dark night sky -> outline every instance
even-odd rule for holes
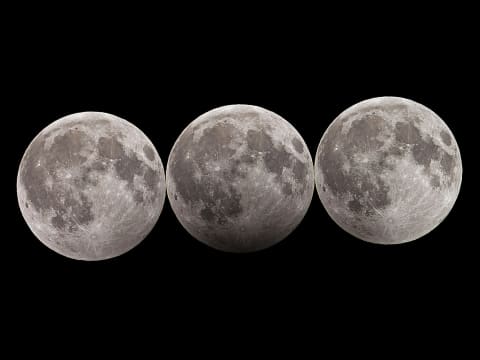
[[[242,313],[302,314],[313,319],[323,318],[333,313],[379,314],[393,308],[406,313],[424,313],[433,301],[444,308],[453,301],[459,309],[472,300],[474,274],[478,274],[477,235],[470,229],[474,220],[467,203],[472,200],[472,157],[478,153],[468,138],[477,117],[477,102],[471,92],[474,75],[469,68],[473,61],[468,25],[453,32],[440,21],[423,24],[421,19],[389,21],[358,20],[346,27],[326,22],[327,15],[317,18],[307,12],[286,16],[234,18],[192,16],[189,20],[165,22],[152,15],[132,22],[123,17],[110,16],[109,21],[92,16],[80,21],[55,20],[48,26],[40,26],[10,39],[11,56],[7,58],[9,89],[4,98],[7,111],[9,170],[2,173],[6,180],[4,205],[11,233],[4,237],[8,251],[2,253],[5,275],[12,292],[24,300],[33,298],[54,313],[58,310],[51,302],[77,308],[94,299],[108,308],[139,309],[158,316],[168,313],[238,316]],[[164,165],[174,141],[188,123],[204,112],[221,105],[240,103],[259,105],[277,113],[294,125],[304,138],[313,156],[321,136],[329,124],[340,112],[357,102],[372,97],[386,95],[406,97],[426,105],[444,119],[459,143],[464,168],[462,188],[456,204],[444,223],[422,239],[399,246],[376,246],[356,239],[341,230],[326,214],[316,193],[305,219],[287,239],[266,251],[248,255],[225,254],[206,247],[188,235],[176,219],[167,201],[156,227],[140,245],[121,257],[97,263],[78,262],[57,255],[37,241],[23,220],[17,205],[15,189],[16,173],[23,152],[35,135],[51,122],[67,114],[82,111],[104,111],[125,118],[144,131],[156,146]]]

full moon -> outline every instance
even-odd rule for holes
[[[381,244],[396,244],[415,240],[430,232],[445,218],[454,205],[460,189],[462,173],[462,165],[458,146],[452,133],[439,116],[425,106],[407,99],[395,97],[380,97],[361,102],[347,109],[334,120],[323,136],[318,147],[315,160],[315,176],[317,191],[323,205],[330,216],[339,226],[352,235],[369,242]]]
[[[314,188],[314,178],[313,163],[307,147],[299,133],[285,120],[274,113],[260,107],[248,105],[232,105],[218,108],[205,113],[189,124],[176,141],[169,156],[166,175],[167,194],[172,207],[179,221],[194,238],[218,250],[240,253],[257,251],[272,246],[288,236],[301,221],[310,205]]]
[[[162,210],[165,198],[165,180],[163,166],[154,146],[140,130],[125,120],[107,113],[85,112],[70,115],[55,121],[40,132],[29,145],[21,161],[17,179],[17,192],[20,209],[25,220],[32,231],[41,242],[54,251],[67,257],[80,260],[101,260],[121,255],[139,244],[153,228]]]

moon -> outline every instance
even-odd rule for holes
[[[459,149],[453,134],[441,118],[428,108],[412,100],[396,97],[381,97],[363,101],[347,109],[333,121],[321,139],[315,158],[315,178],[317,191],[321,201],[331,218],[343,229],[359,239],[378,244],[399,244],[420,238],[440,224],[453,207],[460,189],[462,174],[462,166]]]
[[[292,125],[278,115],[260,107],[249,105],[231,105],[217,108],[202,115],[187,126],[175,143],[169,156],[166,173],[167,193],[171,205],[179,221],[190,234],[198,240],[218,250],[237,253],[251,252],[267,248],[286,238],[302,220],[312,199],[314,188],[313,162],[305,142]]]
[[[139,129],[125,120],[110,114],[97,112],[85,112],[66,116],[50,124],[37,135],[28,147],[21,161],[17,179],[17,194],[21,213],[32,231],[41,242],[54,251],[69,258],[81,260],[102,260],[118,256],[132,249],[146,237],[155,224],[162,210],[165,198],[165,178],[162,162],[153,144]]]

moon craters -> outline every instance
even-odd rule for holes
[[[233,252],[249,252],[269,247],[286,237],[303,218],[311,199],[313,188],[313,165],[305,144],[294,128],[279,116],[259,107],[244,105],[233,105],[215,109],[199,117],[187,127],[177,140],[170,154],[167,169],[167,192],[174,211],[182,225],[197,239],[217,249]]]
[[[318,194],[328,213],[345,230],[362,239],[373,242],[390,244],[414,240],[430,231],[442,221],[454,204],[461,183],[461,163],[458,148],[449,129],[437,115],[422,105],[406,99],[386,97],[367,100],[351,107],[338,116],[324,134],[317,150],[315,168]]]
[[[26,221],[34,233],[45,245],[66,256],[86,260],[98,260],[120,255],[138,244],[148,233],[156,222],[163,206],[165,190],[165,183],[162,164],[153,146],[143,133],[128,122],[109,114],[91,112],[69,115],[51,124],[35,138],[27,149],[20,165],[17,186],[20,207]]]

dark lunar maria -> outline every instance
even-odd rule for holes
[[[139,243],[152,229],[162,211],[165,195],[165,181],[162,163],[153,145],[141,131],[126,121],[110,114],[94,112],[86,112],[67,116],[53,123],[40,132],[27,149],[21,161],[17,181],[17,194],[21,211],[31,230],[46,246],[67,257],[84,260],[101,260],[121,255]]]
[[[315,162],[315,174],[317,191],[324,207],[335,222],[352,235],[369,242],[385,244],[397,244],[417,239],[435,228],[447,215],[456,200],[461,184],[462,167],[459,150],[453,135],[443,121],[428,108],[411,100],[394,97],[381,97],[363,101],[347,109],[334,120],[323,136],[317,150]]]
[[[251,252],[269,247],[283,239],[300,223],[309,206],[314,189],[313,163],[306,145],[296,130],[283,118],[265,109],[249,105],[232,105],[218,108],[205,113],[190,124],[181,134],[172,148],[167,165],[167,193],[174,212],[181,223],[195,238],[217,249],[230,252]]]

